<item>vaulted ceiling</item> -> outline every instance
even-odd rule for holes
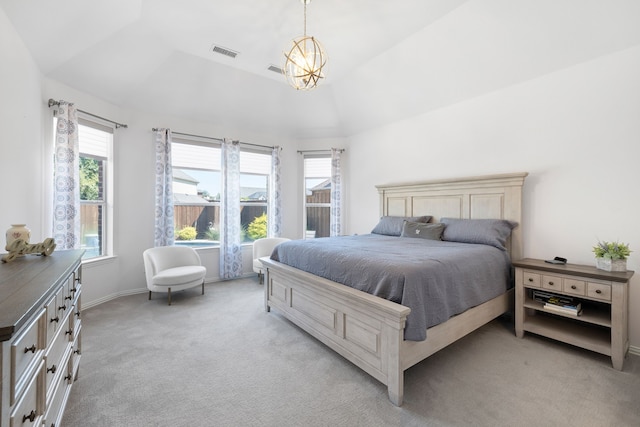
[[[0,4],[45,76],[123,107],[214,123],[227,123],[256,131],[278,132],[301,137],[341,136],[441,107],[640,43],[637,27],[640,2],[615,0],[612,8],[609,1],[563,1],[559,2],[476,0],[314,0],[307,7],[307,32],[322,42],[329,57],[326,81],[312,92],[299,92],[288,86],[283,76],[267,69],[273,64],[282,68],[286,47],[303,32],[303,3],[299,0],[60,0],[0,0]],[[238,53],[234,59],[212,52],[215,45]]]

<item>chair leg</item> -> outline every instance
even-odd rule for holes
[[[202,286],[202,295],[204,295],[204,281],[203,279]]]
[[[148,301],[149,300],[151,300],[152,291],[149,291]]]
[[[259,284],[263,284],[264,282],[264,275],[263,273],[259,273]]]
[[[171,303],[171,289],[169,286],[168,291],[168,304],[170,307]]]

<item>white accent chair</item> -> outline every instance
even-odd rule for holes
[[[164,292],[168,293],[168,305],[171,305],[171,292],[191,288],[200,285],[202,286],[202,294],[204,294],[204,280],[206,273],[206,268],[201,265],[201,261],[199,255],[193,248],[182,246],[165,246],[147,249],[143,252],[146,280],[149,291],[149,301],[153,292]]]
[[[267,257],[271,255],[275,247],[281,243],[291,240],[287,238],[261,238],[263,239],[258,239],[253,242],[253,271],[257,273],[261,284],[264,282],[264,267],[259,259],[263,257]]]

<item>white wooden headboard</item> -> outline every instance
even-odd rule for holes
[[[380,215],[399,216],[414,216],[429,215],[433,216],[432,222],[437,222],[444,217],[470,219],[507,219],[522,224],[522,188],[527,173],[504,174],[474,177],[445,179],[411,183],[380,185],[376,186],[380,195]],[[520,225],[513,230],[508,246],[512,260],[521,259],[523,255],[522,238],[522,229]]]

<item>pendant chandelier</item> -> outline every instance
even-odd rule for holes
[[[312,0],[301,0],[304,5],[304,35],[293,40],[293,44],[288,53],[285,53],[285,58],[284,73],[290,85],[298,90],[309,90],[315,88],[324,76],[323,69],[326,63],[326,55],[322,46],[313,36],[307,36],[306,31],[306,6]]]

